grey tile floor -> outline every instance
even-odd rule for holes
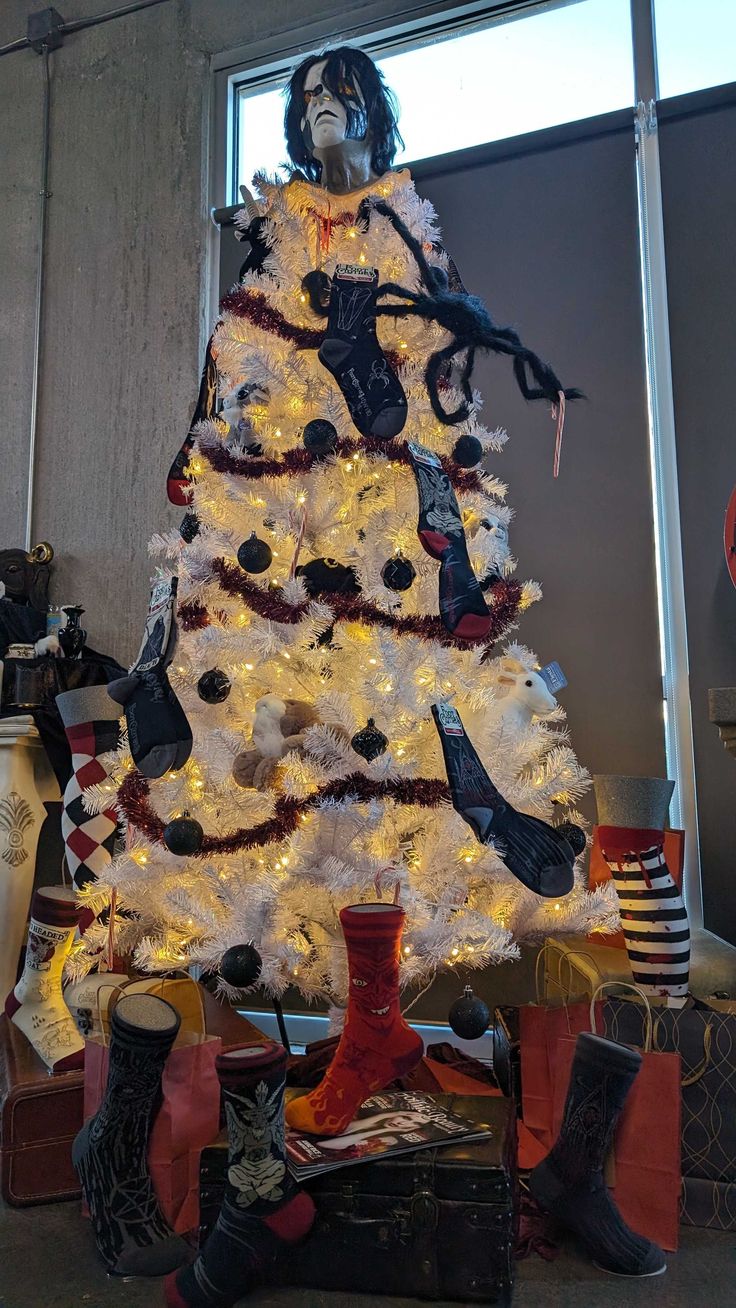
[[[76,1203],[24,1209],[0,1208],[0,1308],[161,1308],[163,1296],[158,1282],[123,1282],[107,1278],[99,1266],[87,1223],[81,1219]],[[549,1265],[535,1257],[519,1265],[513,1308],[701,1308],[736,1308],[736,1233],[719,1233],[683,1228],[679,1254],[671,1256],[666,1275],[639,1283],[606,1277],[570,1248]],[[276,1291],[262,1290],[247,1298],[249,1308],[388,1308],[417,1308],[420,1301],[293,1289]]]

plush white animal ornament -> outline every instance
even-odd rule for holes
[[[507,657],[501,659],[495,679],[501,691],[500,714],[503,722],[518,728],[528,727],[535,716],[542,717],[548,715],[557,707],[557,703],[542,677],[535,671],[528,669],[517,659]]]

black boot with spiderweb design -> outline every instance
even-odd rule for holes
[[[169,1003],[151,994],[123,996],[112,1013],[108,1080],[102,1105],[74,1140],[72,1156],[90,1212],[98,1252],[112,1275],[161,1276],[179,1267],[192,1256],[186,1242],[172,1231],[159,1208],[147,1164],[147,1146],[160,1092],[163,1069],[180,1025],[180,1016]]]
[[[432,705],[432,712],[440,739],[454,808],[473,830],[480,844],[498,844],[498,855],[509,869],[527,888],[544,897],[557,898],[568,894],[573,886],[575,853],[568,841],[544,820],[516,811],[502,796],[489,777],[465,732],[459,714],[448,704]],[[569,830],[581,831],[570,824]]]
[[[662,1249],[627,1226],[606,1187],[602,1169],[611,1145],[617,1123],[642,1062],[639,1051],[587,1032],[578,1036],[559,1138],[546,1158],[531,1173],[528,1186],[539,1206],[580,1237],[597,1266],[613,1275],[639,1277],[660,1275],[667,1269]]]

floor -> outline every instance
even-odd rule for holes
[[[75,1203],[23,1209],[0,1208],[0,1305],[4,1308],[160,1308],[162,1300],[159,1282],[108,1280],[98,1264],[88,1227],[83,1223]],[[686,1308],[707,1298],[708,1308],[730,1308],[736,1301],[736,1235],[683,1228],[680,1253],[672,1255],[666,1275],[639,1283],[607,1277],[570,1249],[551,1265],[536,1258],[520,1263],[513,1308]],[[261,1291],[247,1298],[248,1308],[367,1308],[378,1303],[373,1296],[298,1290]],[[379,1308],[417,1308],[418,1300],[381,1299]]]

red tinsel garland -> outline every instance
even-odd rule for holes
[[[266,295],[261,291],[237,285],[222,298],[220,310],[248,320],[261,329],[292,343],[301,349],[319,349],[325,338],[325,330],[299,326],[289,321],[278,309],[271,305]],[[401,369],[406,361],[406,352],[388,350],[383,353],[393,370]]]
[[[280,795],[276,803],[274,816],[250,828],[240,828],[223,837],[206,835],[197,857],[205,857],[217,854],[230,854],[283,840],[297,828],[300,816],[327,803],[348,800],[359,803],[382,798],[391,800],[396,804],[433,808],[451,800],[448,784],[440,779],[415,778],[374,781],[360,772],[321,787],[303,799]],[[135,770],[123,782],[118,792],[118,804],[130,823],[153,842],[163,844],[164,823],[149,804],[150,781]]]
[[[205,606],[194,603],[179,605],[177,617],[180,625],[184,631],[192,631],[199,630],[209,625],[210,621],[210,616]]]
[[[438,615],[396,615],[385,611],[359,595],[334,593],[320,597],[329,607],[337,620],[362,622],[394,631],[398,635],[413,635],[425,640],[464,649],[481,642],[463,640],[449,633]],[[226,594],[239,598],[253,611],[263,618],[286,624],[296,624],[305,617],[310,600],[291,605],[278,591],[263,588],[249,579],[238,566],[216,558],[211,566]],[[490,606],[491,628],[483,639],[483,644],[492,644],[499,640],[517,615],[521,597],[521,586],[517,581],[500,579],[494,585]]]
[[[236,456],[222,445],[202,444],[199,452],[215,471],[254,480],[306,473],[323,462],[322,456],[316,455],[301,447],[292,447],[277,458],[256,456]],[[410,466],[410,458],[407,442],[389,444],[376,438],[367,437],[360,440],[339,440],[335,453],[346,459],[360,452],[370,456],[383,456],[394,462]],[[482,478],[477,471],[460,468],[454,461],[446,456],[439,456],[444,470],[455,489],[463,493],[483,490]]]

